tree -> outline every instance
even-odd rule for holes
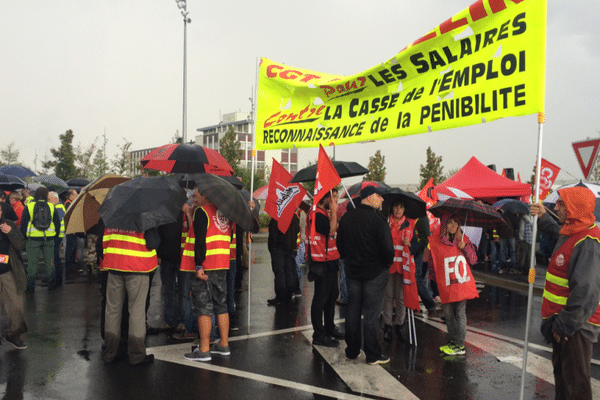
[[[113,159],[113,172],[119,175],[125,175],[128,170],[130,159],[129,150],[133,142],[129,142],[124,138],[122,139],[126,142],[122,145],[118,146],[119,152]],[[132,171],[132,175],[139,174],[139,165]]]
[[[78,172],[78,176],[88,178],[92,175],[93,167],[93,159],[92,157],[96,149],[96,140],[87,147],[83,147],[79,143],[75,149],[75,160]]]
[[[104,175],[109,172],[109,167],[104,149],[104,147],[99,147],[94,157],[92,164],[91,173],[91,177],[96,178],[100,177]]]
[[[172,139],[172,143],[175,144],[180,144],[184,141],[183,140],[182,136],[179,135],[179,131],[176,131],[175,134]]]
[[[21,165],[18,160],[19,156],[19,150],[14,148],[15,143],[13,141],[0,151],[0,165],[8,164],[9,165]]]
[[[369,172],[363,176],[363,181],[376,181],[385,182],[386,171],[385,162],[385,156],[382,156],[380,150],[377,150],[374,156],[370,157],[368,166]]]
[[[72,130],[67,130],[65,133],[59,136],[61,144],[58,149],[50,149],[52,156],[54,160],[44,162],[41,166],[45,169],[54,168],[55,175],[66,181],[71,179],[77,177],[78,171],[75,165],[75,154],[72,143],[73,141],[74,135]]]
[[[239,141],[237,141],[237,135],[231,126],[220,141],[219,140],[220,153],[234,170],[239,177],[239,166],[242,154],[241,145]]]
[[[254,190],[260,187],[264,186],[268,184],[268,169],[256,169],[254,175]],[[250,191],[251,187],[251,168],[238,167],[236,174],[242,181],[245,189]]]
[[[436,157],[435,153],[431,149],[431,147],[428,147],[426,152],[427,156],[427,160],[425,166],[420,165],[420,175],[421,179],[420,183],[420,187],[423,187],[429,181],[432,177],[435,186],[444,180],[442,161],[442,156]]]

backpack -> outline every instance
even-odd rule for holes
[[[52,221],[50,208],[47,202],[43,201],[37,201],[34,206],[33,211],[32,223],[35,228],[41,231],[45,231],[49,228]]]

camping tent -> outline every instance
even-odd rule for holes
[[[529,196],[531,193],[531,185],[524,183],[516,182],[500,175],[484,165],[473,156],[461,169],[444,182],[438,185],[442,187],[453,187],[462,190],[476,199],[480,199],[491,203],[495,202],[498,197],[516,197]]]

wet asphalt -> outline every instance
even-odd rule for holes
[[[267,306],[266,300],[274,296],[273,281],[265,233],[255,235],[250,281],[251,297],[248,302],[248,271],[245,271],[243,290],[238,296],[240,330],[232,333],[230,344],[232,354],[228,357],[215,357],[207,364],[184,360],[183,353],[188,352],[192,344],[175,341],[167,332],[147,336],[148,352],[156,356],[154,363],[131,367],[125,359],[106,365],[101,358],[102,340],[100,334],[100,283],[80,274],[71,277],[60,288],[50,291],[39,282],[34,293],[26,293],[26,320],[30,331],[22,337],[28,345],[27,350],[15,350],[5,341],[0,347],[0,395],[4,399],[190,399],[194,398],[245,399],[404,398],[435,399],[510,399],[519,397],[522,372],[521,367],[527,303],[526,276],[490,274],[483,268],[474,271],[481,297],[468,302],[467,355],[460,357],[441,357],[438,348],[446,343],[445,329],[440,319],[417,315],[415,325],[418,347],[394,338],[391,343],[383,343],[383,353],[391,356],[391,362],[383,366],[366,366],[363,358],[351,363],[343,358],[344,343],[336,350],[313,347],[310,342],[310,308],[312,284],[303,279],[302,286],[303,295],[287,305]],[[545,268],[539,266],[529,339],[530,347],[524,393],[526,399],[548,399],[554,396],[549,348],[539,334],[541,298],[539,292]],[[160,281],[157,273],[152,286],[148,323],[153,326],[161,325]],[[336,320],[343,331],[344,306],[336,306]],[[600,377],[600,365],[596,360],[592,367],[592,376],[596,382]],[[600,359],[599,346],[595,345],[594,360]],[[250,326],[246,325],[250,310]]]

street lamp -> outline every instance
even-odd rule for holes
[[[182,143],[186,143],[187,123],[187,56],[186,52],[187,48],[187,24],[191,23],[191,19],[186,16],[190,13],[186,9],[186,0],[176,0],[177,5],[180,10],[183,17],[184,27],[183,57],[183,105],[182,128]]]

